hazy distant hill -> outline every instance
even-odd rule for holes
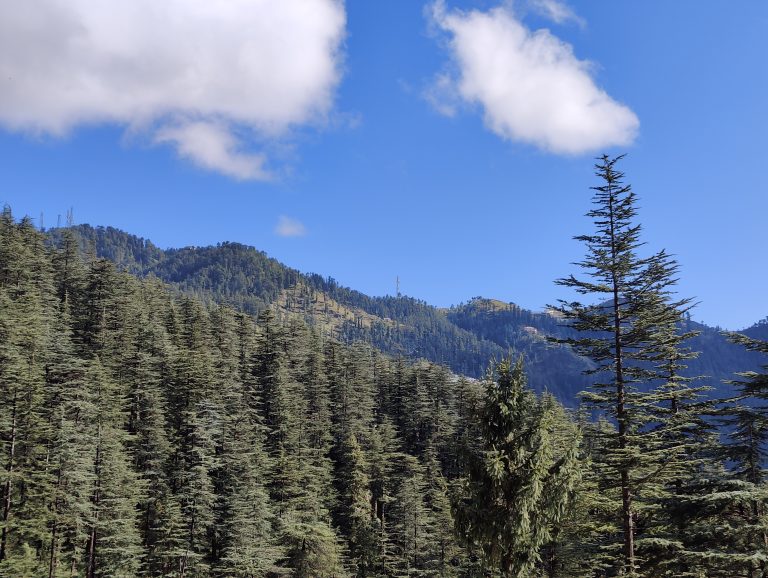
[[[75,226],[81,238],[83,250],[111,260],[121,269],[141,276],[154,275],[185,293],[193,294],[207,302],[224,302],[253,314],[272,304],[284,312],[300,313],[328,334],[346,341],[363,340],[389,354],[426,359],[445,364],[455,372],[474,377],[482,376],[492,358],[497,359],[511,351],[525,355],[531,383],[537,390],[548,389],[570,404],[591,379],[582,373],[592,365],[568,348],[551,344],[546,339],[547,335],[565,336],[569,330],[550,314],[532,312],[512,304],[479,297],[449,309],[438,309],[422,301],[402,296],[373,297],[339,285],[335,280],[315,274],[304,274],[281,263],[254,248],[235,243],[223,243],[216,246],[161,250],[149,241],[110,227]],[[759,357],[729,343],[717,329],[690,321],[690,327],[702,332],[690,345],[702,355],[690,363],[689,374],[709,376],[707,383],[723,390],[722,380],[732,377],[734,372],[758,368]],[[753,337],[768,338],[768,319],[744,331]],[[54,230],[49,233],[54,242],[60,233]]]
[[[753,338],[764,340],[768,340],[768,317],[765,318],[744,331],[745,334]]]
[[[571,330],[561,325],[557,318],[545,313],[535,313],[510,304],[476,297],[467,304],[447,310],[447,316],[457,325],[484,339],[489,340],[503,347],[525,352],[535,362],[530,366],[540,374],[547,383],[560,382],[566,375],[569,383],[576,383],[576,374],[589,366],[589,361],[574,355],[572,351],[545,349],[540,345],[545,335],[561,337],[568,336]],[[756,369],[760,363],[760,356],[728,341],[718,329],[688,319],[681,330],[701,332],[687,343],[689,347],[701,354],[696,358],[688,361],[687,375],[706,377],[702,382],[724,392],[730,389],[721,382],[731,378],[735,372],[747,369]],[[768,322],[763,321],[744,331],[749,336],[764,339],[768,338]]]

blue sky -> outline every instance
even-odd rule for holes
[[[587,232],[594,155],[628,153],[622,166],[640,199],[640,216],[649,250],[668,249],[681,262],[680,292],[700,300],[694,318],[736,330],[768,316],[765,240],[768,188],[763,173],[768,155],[768,3],[758,0],[730,3],[710,1],[565,3],[552,0],[417,2],[413,0],[364,1],[298,0],[167,1],[162,8],[148,0],[105,7],[95,0],[39,0],[33,4],[5,3],[0,9],[0,201],[51,226],[73,206],[75,221],[115,226],[168,247],[235,241],[253,245],[297,269],[330,275],[342,283],[373,295],[393,294],[397,275],[404,293],[443,307],[483,294],[537,310],[565,295],[552,281],[571,272],[584,250],[572,237]]]

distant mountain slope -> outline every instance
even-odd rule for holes
[[[759,339],[763,340],[768,341],[768,316],[766,318],[758,322],[752,326],[744,330],[743,333],[755,339]]]
[[[74,228],[79,235],[84,252],[95,251],[98,256],[112,260],[121,269],[141,276],[154,275],[183,292],[194,295],[204,301],[226,303],[250,313],[255,313],[272,304],[294,312],[304,313],[311,322],[321,324],[325,322],[316,310],[314,302],[325,301],[368,315],[367,323],[362,323],[353,315],[342,315],[332,325],[333,335],[346,341],[364,340],[388,354],[429,359],[447,365],[457,373],[475,377],[483,375],[492,358],[501,358],[506,352],[503,348],[458,327],[436,308],[410,297],[371,297],[339,285],[335,280],[315,274],[303,274],[280,263],[254,248],[235,243],[223,243],[216,246],[161,250],[149,241],[133,236],[114,228],[80,225]],[[561,397],[571,399],[572,393],[553,384],[550,388]],[[53,242],[57,242],[61,232],[53,229],[50,234]]]
[[[467,303],[445,310],[448,319],[461,328],[472,333],[482,339],[490,341],[498,345],[506,351],[513,351],[525,354],[528,369],[531,374],[535,374],[542,385],[563,383],[567,379],[569,390],[577,393],[590,385],[592,378],[584,375],[584,371],[594,367],[591,361],[577,355],[568,347],[552,344],[547,340],[547,336],[565,337],[568,332],[555,317],[547,314],[531,312],[511,303],[477,297]]]
[[[569,348],[546,349],[544,336],[566,337],[574,332],[561,324],[556,317],[545,313],[534,313],[517,306],[487,299],[476,298],[469,302],[448,310],[447,315],[454,323],[480,337],[491,341],[503,347],[526,353],[532,371],[538,372],[549,382],[560,380],[563,374],[572,376],[570,382],[575,383],[580,372],[592,366],[589,361],[575,355]],[[700,352],[699,357],[687,361],[686,375],[703,377],[700,383],[712,386],[721,394],[726,394],[730,389],[723,381],[733,378],[735,372],[756,369],[761,362],[759,354],[747,351],[742,347],[729,342],[722,334],[720,330],[688,319],[680,330],[687,331],[698,331],[699,335],[686,342],[692,351]],[[748,335],[759,338],[768,331],[768,322],[763,321],[744,331]],[[588,379],[583,376],[583,386],[589,385]]]
[[[236,243],[224,243],[214,246],[161,250],[149,241],[110,227],[75,226],[81,240],[83,250],[111,260],[121,269],[140,276],[154,275],[185,293],[192,294],[206,302],[223,302],[253,314],[271,305],[285,312],[300,313],[327,333],[348,342],[366,341],[388,354],[426,359],[447,365],[455,372],[474,377],[482,376],[491,360],[512,352],[525,354],[531,385],[539,390],[547,389],[568,403],[573,403],[578,392],[588,386],[591,378],[582,373],[591,367],[590,361],[577,355],[569,348],[552,344],[545,339],[547,335],[564,336],[570,331],[553,316],[529,311],[510,303],[478,298],[449,309],[438,309],[412,297],[372,297],[340,285],[335,280],[315,274],[303,274],[251,247]],[[722,380],[731,378],[735,372],[758,368],[758,356],[728,342],[718,330],[690,321],[691,327],[702,333],[689,344],[702,355],[690,363],[690,375],[708,375],[707,383],[723,390]],[[744,331],[750,336],[764,338],[768,332],[768,321],[764,321]],[[49,235],[54,243],[60,235],[60,230],[52,230]]]

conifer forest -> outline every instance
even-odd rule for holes
[[[10,578],[204,578],[491,577],[502,578],[768,578],[768,321],[745,333],[722,333],[690,321],[693,300],[676,293],[679,265],[663,248],[645,244],[637,200],[618,156],[597,158],[591,199],[583,198],[592,229],[574,232],[583,252],[578,264],[562,263],[563,276],[555,282],[566,297],[539,315],[489,302],[442,311],[407,297],[369,298],[323,277],[304,275],[235,245],[168,253],[110,230],[71,226],[45,229],[5,207],[0,222],[0,576]]]

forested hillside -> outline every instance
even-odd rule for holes
[[[345,345],[306,323],[302,316],[264,309],[256,316],[180,293],[161,281],[117,271],[113,262],[82,251],[74,231],[59,231],[54,244],[25,218],[17,223],[7,209],[0,218],[0,436],[2,499],[0,577],[240,577],[244,578],[443,577],[609,577],[624,571],[620,469],[625,455],[615,423],[568,412],[551,395],[537,395],[526,383],[522,360],[496,362],[492,379],[479,382],[456,377],[439,365],[386,357],[364,343]],[[634,550],[637,576],[699,576],[752,578],[765,575],[766,498],[763,479],[764,433],[752,436],[761,414],[755,403],[703,403],[696,388],[674,376],[632,403],[633,417],[646,425],[632,435]],[[743,401],[761,396],[764,374],[745,374],[738,386]],[[739,344],[765,359],[766,343],[742,336]],[[719,422],[729,425],[729,439],[722,439],[715,428]]]
[[[750,337],[755,339],[768,340],[768,317],[750,327],[746,329],[742,332]]]
[[[468,303],[448,310],[448,318],[458,326],[505,349],[525,353],[530,373],[536,373],[544,384],[568,382],[586,389],[592,381],[581,373],[594,367],[587,359],[574,354],[570,348],[557,348],[547,347],[547,337],[568,338],[576,334],[562,320],[553,314],[531,312],[514,305],[477,297]],[[699,352],[697,356],[687,361],[683,374],[692,377],[702,377],[720,395],[728,395],[731,387],[725,382],[732,379],[735,372],[759,368],[760,356],[733,343],[724,337],[722,330],[698,323],[684,316],[677,325],[680,333],[694,332],[688,342],[692,351]],[[749,336],[761,339],[768,339],[768,324],[761,321],[743,332]]]
[[[84,255],[90,251],[115,263],[118,268],[141,276],[154,275],[185,294],[192,295],[207,304],[222,303],[247,313],[256,314],[276,302],[283,312],[301,313],[309,323],[325,334],[347,343],[363,341],[390,355],[402,355],[411,359],[423,358],[447,366],[456,373],[478,378],[484,375],[492,358],[498,360],[512,352],[524,354],[529,382],[538,391],[550,391],[569,405],[577,404],[577,394],[588,387],[593,380],[582,372],[591,368],[591,361],[577,355],[568,347],[551,343],[546,336],[566,337],[571,331],[558,318],[548,313],[535,313],[511,304],[480,298],[444,311],[409,297],[371,297],[340,285],[332,279],[313,274],[303,274],[280,263],[254,248],[234,243],[223,243],[216,246],[161,250],[150,242],[110,227],[75,226]],[[758,368],[759,356],[729,342],[717,329],[684,318],[680,330],[701,332],[692,340],[691,348],[701,353],[687,365],[686,376],[706,376],[708,383],[724,395],[730,388],[722,382],[732,378],[735,372]],[[764,322],[745,332],[756,337],[766,333]],[[55,241],[60,238],[63,230],[53,230],[48,234]]]
[[[387,359],[366,344],[350,347],[324,337],[296,315],[279,319],[267,308],[256,318],[226,306],[208,306],[192,296],[180,295],[156,279],[141,279],[117,271],[108,259],[82,257],[73,231],[63,231],[55,248],[26,219],[17,224],[7,209],[0,220],[0,364],[3,507],[0,576],[274,576],[337,577],[360,573],[368,575],[473,575],[477,561],[454,537],[447,483],[462,467],[457,444],[468,435],[479,385],[455,378],[443,367]]]

